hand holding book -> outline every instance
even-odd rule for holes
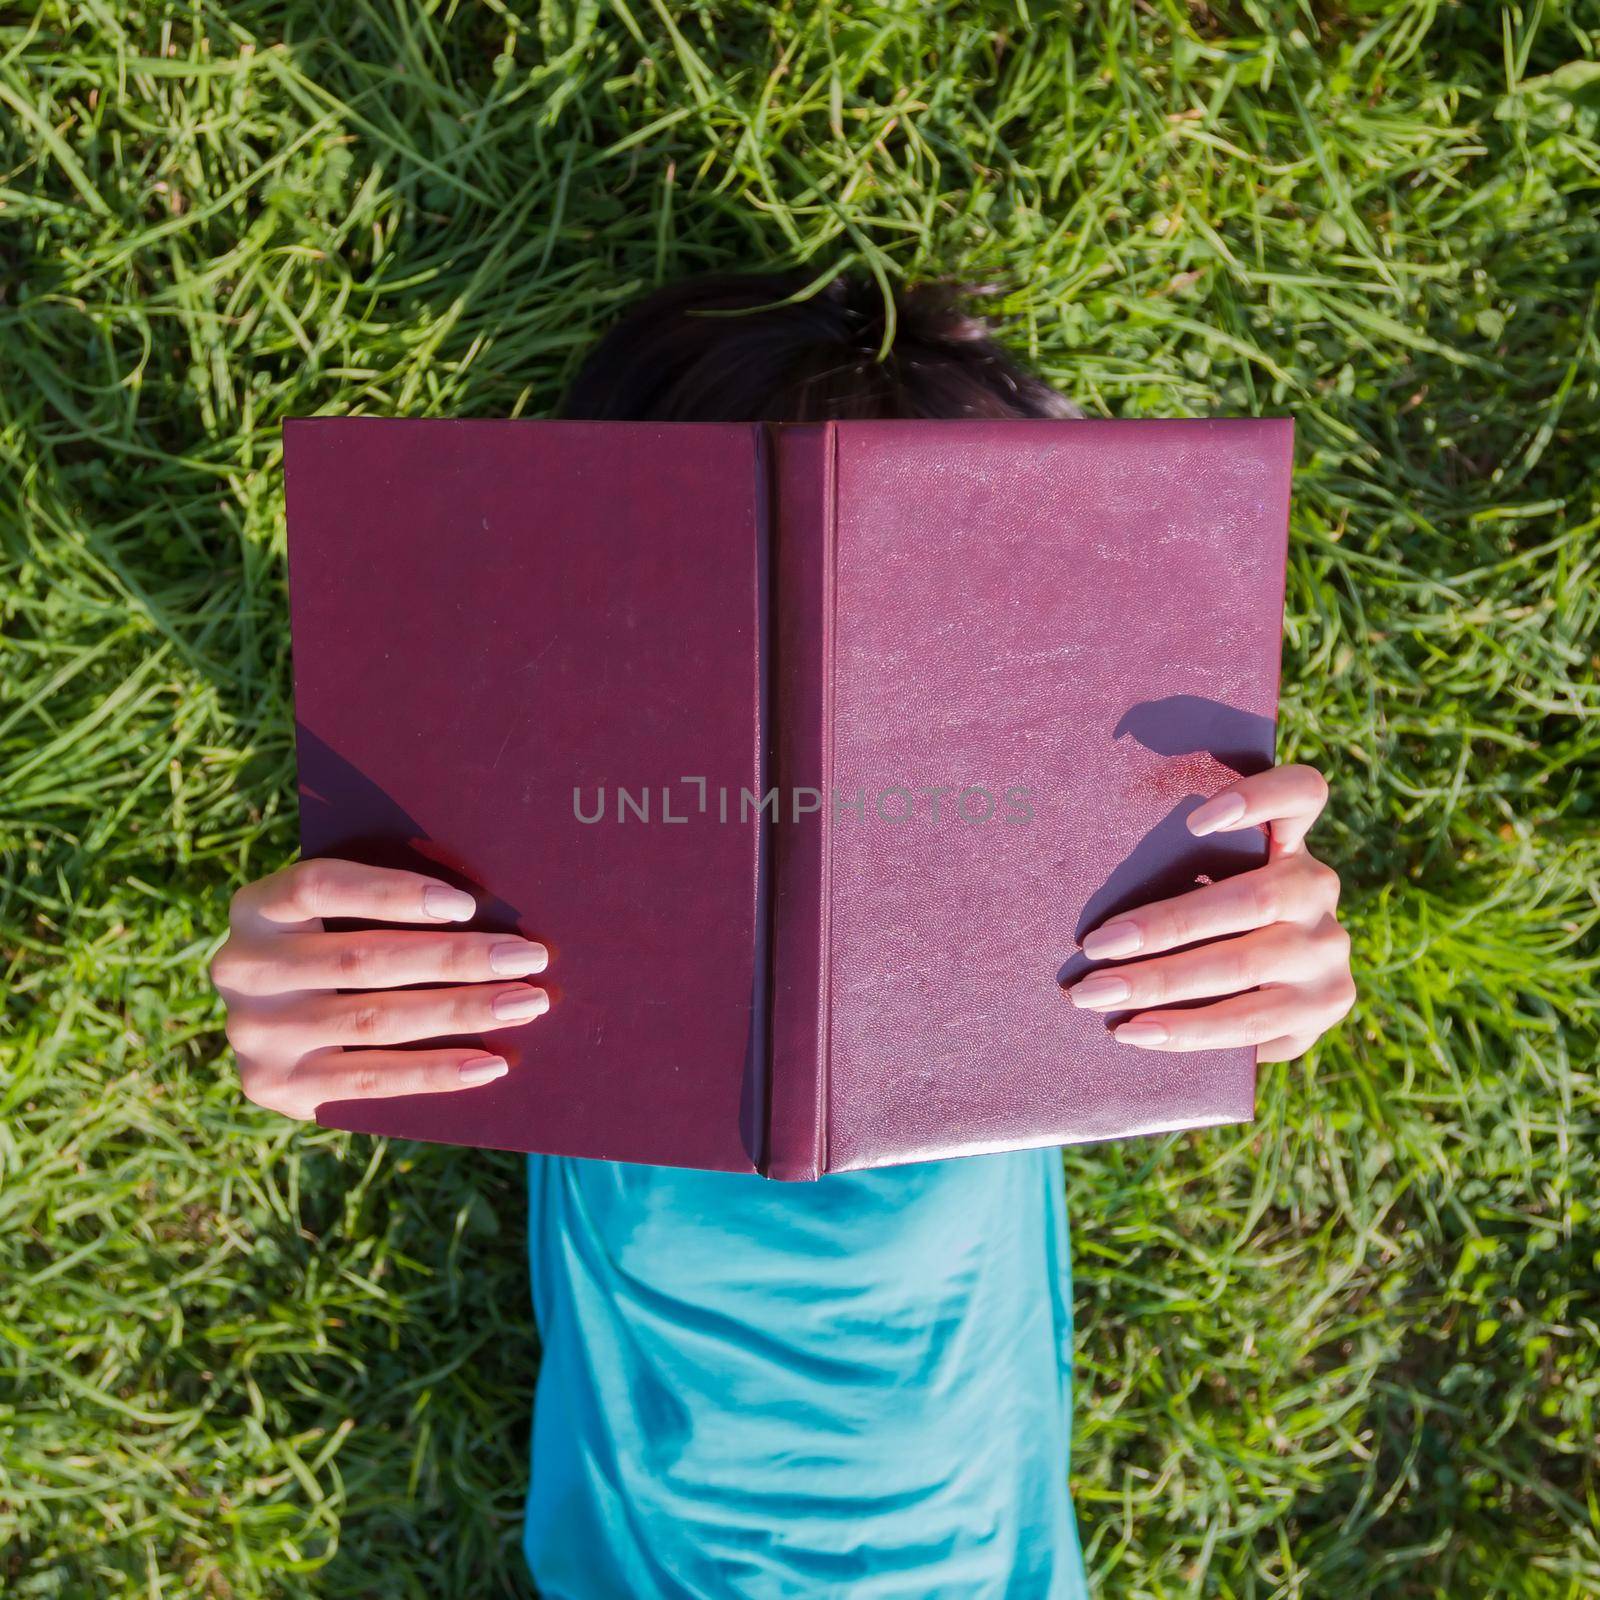
[[[1305,849],[1304,836],[1326,803],[1328,787],[1322,775],[1309,766],[1293,764],[1240,780],[1191,812],[1185,824],[1195,836],[1266,826],[1270,832],[1268,864],[1166,900],[1125,911],[1087,935],[1082,947],[1089,960],[1109,962],[1067,989],[1073,1004],[1084,1009],[1130,1013],[1111,1032],[1119,1042],[1145,1049],[1169,1051],[1255,1046],[1259,1061],[1282,1061],[1299,1055],[1348,1013],[1355,999],[1348,935],[1338,921],[1339,875]]]
[[[230,907],[230,935],[212,960],[209,974],[228,1006],[227,1032],[247,1099],[298,1120],[308,1120],[328,1101],[382,1099],[479,1087],[507,1074],[507,1061],[476,1046],[396,1049],[400,1046],[530,1022],[550,1009],[544,988],[509,980],[541,973],[548,962],[545,947],[532,940],[480,932],[416,929],[415,924],[465,922],[477,909],[471,895],[417,873],[331,859],[298,862],[237,892]],[[335,917],[414,926],[400,930],[328,931],[324,921]]]

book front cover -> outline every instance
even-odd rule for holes
[[[1112,1040],[1105,1016],[1072,1008],[1058,982],[1087,971],[1077,941],[1114,913],[1265,861],[1262,833],[1192,838],[1183,820],[1201,799],[1272,761],[1293,424],[1283,420],[862,423],[837,424],[833,625],[826,1153],[831,1169],[1248,1120],[1253,1114],[1254,1050],[1149,1053]]]

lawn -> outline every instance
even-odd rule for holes
[[[1600,918],[1600,488],[1600,2],[1462,0],[746,3],[30,0],[0,7],[0,1295],[0,1590],[18,1597],[480,1597],[529,1594],[516,1545],[535,1361],[517,1160],[297,1129],[241,1102],[203,970],[235,888],[295,849],[279,426],[301,413],[541,415],[595,332],[642,287],[705,267],[856,264],[887,280],[956,272],[1003,280],[1009,339],[1094,415],[1294,414],[1299,431],[1280,753],[1321,765],[1334,787],[1320,848],[1343,871],[1363,999],[1344,1029],[1307,1060],[1266,1070],[1254,1127],[1069,1152],[1078,1320],[1078,1437],[1070,1471],[1089,1560],[1105,1596],[1591,1596],[1600,1592],[1600,1110],[1595,930]]]

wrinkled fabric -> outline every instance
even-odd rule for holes
[[[1047,1150],[949,1160],[785,1185],[750,1177],[537,1156],[529,1159],[531,1284],[542,1343],[524,1547],[541,1594],[551,1600],[706,1600],[848,1595],[854,1600],[1073,1600],[1087,1594],[1067,1486],[1070,1433],[1070,1283],[1059,1152]]]

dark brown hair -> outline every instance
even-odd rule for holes
[[[865,274],[841,274],[804,299],[792,299],[813,280],[804,273],[699,276],[665,286],[638,301],[589,353],[567,392],[561,415],[572,419],[658,421],[795,421],[939,418],[1064,418],[1082,415],[1076,406],[1017,362],[995,339],[990,323],[971,308],[981,289],[934,283],[903,289],[895,295],[895,331],[888,352],[880,357],[888,308],[880,286]]]

